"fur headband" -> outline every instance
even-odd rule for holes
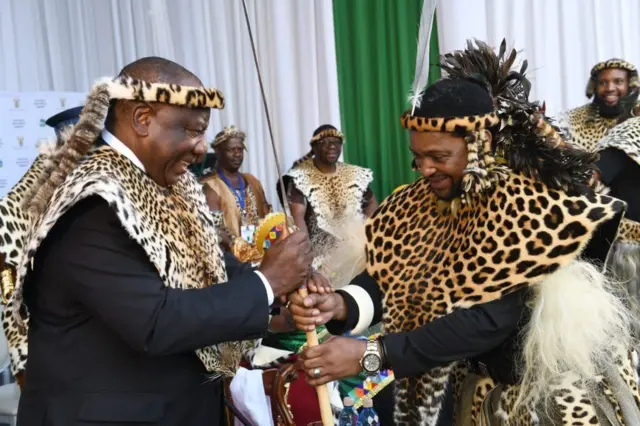
[[[640,87],[640,83],[638,77],[638,72],[635,66],[629,62],[619,59],[614,58],[597,64],[590,70],[590,76],[585,93],[588,99],[593,97],[596,91],[597,81],[598,76],[601,71],[609,69],[620,69],[628,72],[629,80],[629,88],[631,89]]]
[[[94,84],[79,118],[78,122],[71,130],[66,140],[62,141],[61,145],[54,156],[47,161],[45,169],[24,200],[25,206],[32,214],[37,215],[43,212],[54,191],[64,180],[68,174],[91,149],[104,128],[111,101],[116,100],[126,100],[146,102],[156,102],[189,108],[211,108],[222,109],[224,105],[224,98],[221,92],[214,89],[184,86],[164,83],[151,83],[126,76],[122,76],[114,78],[102,78]]]
[[[332,128],[330,128],[320,132],[313,136],[311,140],[311,144],[318,142],[324,138],[331,137],[335,137],[341,139],[339,140],[344,140],[344,137],[342,133],[336,129]]]
[[[231,139],[237,138],[242,140],[244,149],[247,150],[246,144],[244,142],[246,138],[246,134],[242,131],[236,128],[236,127],[232,125],[226,127],[216,135],[211,147],[214,148],[227,141]]]

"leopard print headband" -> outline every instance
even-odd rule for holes
[[[609,59],[611,60],[604,61],[597,64],[590,70],[590,77],[585,92],[586,96],[590,99],[595,95],[598,75],[602,71],[608,69],[618,69],[627,70],[629,77],[629,89],[638,89],[640,86],[640,82],[638,76],[638,72],[635,66],[629,62],[619,59]]]
[[[344,136],[341,132],[336,129],[327,129],[320,132],[316,135],[312,137],[311,141],[311,145],[323,139],[324,138],[331,137],[335,137],[341,139],[339,140],[344,140]]]
[[[94,84],[79,118],[78,122],[53,156],[48,159],[45,169],[25,198],[24,205],[32,214],[37,215],[42,213],[56,188],[62,183],[68,174],[91,149],[104,128],[111,101],[116,100],[125,100],[147,102],[157,102],[187,108],[207,108],[224,109],[224,95],[215,89],[185,86],[163,83],[151,83],[126,76],[114,78],[108,77],[100,79]]]
[[[224,109],[224,96],[218,89],[183,86],[177,84],[157,83],[151,83],[126,76],[122,76],[114,78],[104,78],[99,80],[95,85],[106,85],[111,99],[130,100],[146,102],[158,102],[178,106],[190,108],[205,108]]]
[[[493,186],[496,181],[507,176],[507,169],[494,158],[491,147],[491,140],[483,130],[491,128],[499,124],[500,119],[497,113],[493,112],[481,115],[461,117],[451,117],[447,118],[441,117],[431,118],[412,116],[408,110],[401,116],[401,123],[403,127],[411,131],[424,132],[458,132],[466,134],[465,139],[467,143],[468,157],[467,166],[463,173],[462,187],[463,195],[461,199],[462,203],[470,202],[470,195],[482,193]]]
[[[542,112],[538,111],[527,118],[525,123],[520,123],[508,114],[500,114],[496,111],[482,115],[450,118],[430,118],[411,116],[407,110],[401,117],[402,126],[410,131],[425,132],[434,132],[463,133],[467,144],[468,156],[468,163],[463,173],[461,202],[465,204],[471,201],[471,196],[481,194],[492,187],[501,180],[506,178],[510,170],[509,161],[511,147],[510,136],[503,135],[499,132],[496,136],[495,153],[492,147],[492,142],[485,130],[500,125],[502,129],[516,125],[528,128],[532,136],[549,149],[559,149],[566,150],[566,144],[562,136],[549,122]],[[535,176],[535,171],[529,170],[525,173],[530,176]],[[412,165],[416,170],[415,161]]]

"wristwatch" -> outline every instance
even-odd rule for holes
[[[367,376],[374,376],[378,374],[381,369],[382,365],[382,360],[377,340],[369,339],[367,343],[366,349],[362,358],[360,361],[360,364],[364,371]]]

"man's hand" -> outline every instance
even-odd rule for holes
[[[302,355],[303,365],[308,383],[313,386],[318,386],[333,381],[356,376],[362,372],[362,368],[360,362],[365,352],[367,343],[366,341],[353,338],[333,336],[323,343],[317,346],[305,349]]]
[[[335,292],[335,290],[329,281],[325,276],[318,272],[314,271],[307,285],[309,292],[323,294],[327,294]]]
[[[342,295],[337,293],[323,294],[313,293],[303,298],[296,292],[289,296],[290,303],[288,308],[298,329],[302,331],[313,331],[319,325],[323,325],[333,319],[342,320],[346,320],[346,307]]]
[[[311,248],[307,234],[300,232],[295,232],[286,238],[277,242],[267,250],[261,264],[258,269],[266,278],[271,286],[274,294],[277,297],[291,293],[299,287],[305,280],[308,276],[313,258]]]

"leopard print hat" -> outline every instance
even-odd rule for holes
[[[56,188],[62,183],[67,175],[95,144],[105,126],[105,122],[112,100],[126,100],[146,102],[156,102],[189,108],[207,108],[224,109],[224,95],[216,89],[184,86],[164,83],[152,83],[122,75],[115,78],[108,77],[100,79],[94,84],[77,123],[64,142],[47,160],[44,165],[44,171],[25,197],[23,205],[35,217],[42,213]]]
[[[469,202],[470,198],[482,194],[503,180],[509,170],[539,180],[551,188],[571,192],[588,193],[593,180],[597,155],[569,147],[564,141],[562,134],[544,114],[544,106],[529,100],[530,84],[525,74],[528,65],[526,59],[518,70],[513,69],[518,54],[514,48],[507,55],[506,40],[502,41],[499,53],[485,43],[477,40],[468,41],[466,49],[449,53],[441,57],[440,65],[447,75],[424,91],[421,102],[412,114],[408,109],[401,117],[401,125],[410,131],[425,132],[429,131],[454,133],[465,138],[468,150],[468,161],[462,181],[462,202]]]
[[[621,59],[613,58],[594,65],[590,72],[590,77],[585,92],[586,96],[590,99],[595,96],[598,76],[601,71],[609,69],[619,69],[628,71],[629,83],[629,87],[630,91],[637,91],[640,86],[638,75],[638,72],[635,66],[629,62],[625,61]]]

